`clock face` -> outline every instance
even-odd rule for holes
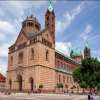
[[[50,2],[48,9],[51,13],[53,11],[53,7]]]

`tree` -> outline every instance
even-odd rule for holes
[[[89,88],[91,93],[91,89],[95,89],[96,88],[98,83],[100,83],[100,63],[97,59],[91,58],[87,58],[83,60],[82,61],[82,62],[80,66],[81,67],[76,68],[73,73],[73,75],[74,81],[78,82],[81,88]]]
[[[84,89],[88,87],[87,86],[86,81],[85,83],[84,81],[80,83],[80,87],[83,88],[83,94],[85,92]]]
[[[100,83],[97,84],[97,89],[100,90]]]

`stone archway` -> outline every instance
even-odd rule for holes
[[[20,75],[17,76],[18,82],[18,90],[21,91],[22,91],[22,76]]]
[[[30,86],[30,90],[33,91],[34,81],[34,80],[31,76],[29,79]]]

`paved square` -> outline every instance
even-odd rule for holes
[[[87,95],[75,95],[61,94],[25,94],[21,93],[17,94],[19,93],[15,94],[7,95],[0,94],[0,100],[87,100]],[[94,98],[94,100],[100,100],[100,96],[93,96]]]

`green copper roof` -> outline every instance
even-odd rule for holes
[[[71,50],[70,56],[81,56],[82,55],[81,51],[77,48],[75,48]]]
[[[53,7],[50,1],[48,8],[48,9],[51,13],[53,11]]]

